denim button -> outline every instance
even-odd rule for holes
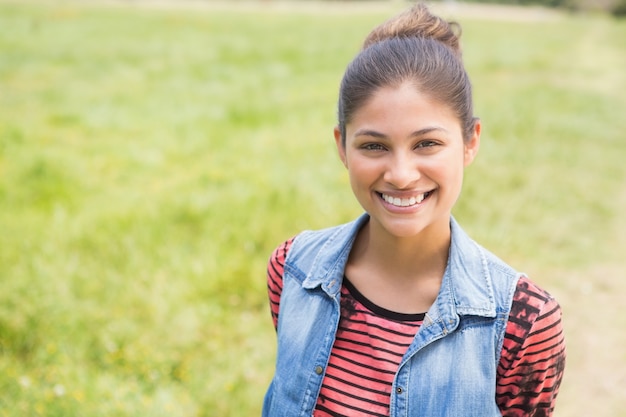
[[[323,373],[323,369],[322,367],[318,365],[317,367],[316,365],[315,372],[317,375],[321,375]]]
[[[397,394],[402,394],[403,390],[401,387],[397,387],[396,390]]]

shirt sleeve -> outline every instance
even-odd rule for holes
[[[267,283],[270,308],[273,323],[275,328],[277,327],[280,301],[283,285],[283,278],[285,259],[293,241],[293,238],[286,241],[276,248],[270,257],[267,269]]]
[[[566,354],[561,317],[561,309],[556,300],[525,277],[521,277],[518,283],[507,325],[500,361],[497,372],[496,401],[504,417],[517,417],[536,416],[547,417],[552,415],[564,371]]]

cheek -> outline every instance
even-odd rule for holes
[[[375,162],[361,159],[359,158],[349,158],[347,162],[349,179],[353,189],[356,193],[358,188],[368,187],[377,181],[381,174],[381,168]]]
[[[429,161],[429,163],[422,165],[422,172],[443,184],[454,185],[454,184],[462,181],[464,168],[463,158],[457,158],[456,155],[442,155],[442,157]]]
[[[359,155],[356,155],[348,159],[349,169],[353,175],[372,176],[378,174],[385,169],[385,160],[381,159],[364,157]]]
[[[365,169],[357,164],[350,164],[348,169],[349,173],[349,176],[351,184],[355,185],[359,184],[366,183],[370,180],[371,174],[369,170]]]

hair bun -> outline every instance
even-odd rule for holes
[[[427,6],[422,3],[417,3],[413,7],[383,23],[371,31],[365,40],[363,45],[363,49],[387,39],[396,38],[413,37],[430,38],[441,42],[447,46],[460,58],[461,52],[459,40],[461,32],[460,24],[453,22],[449,22],[431,13]]]

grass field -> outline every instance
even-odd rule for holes
[[[272,374],[275,342],[265,292],[265,263],[273,247],[304,228],[318,228],[349,220],[360,213],[334,149],[332,133],[337,89],[342,71],[371,27],[405,6],[399,2],[377,7],[349,4],[324,8],[308,2],[304,9],[253,5],[232,7],[139,7],[138,3],[0,2],[0,416],[258,416],[265,388]],[[510,14],[467,13],[461,8],[443,10],[463,23],[464,58],[474,84],[477,112],[483,120],[482,152],[467,173],[464,193],[454,213],[473,237],[537,281],[559,299],[564,311],[569,357],[556,416],[626,417],[626,314],[622,308],[626,285],[626,162],[626,24],[601,16],[548,15],[521,19],[518,10]]]

